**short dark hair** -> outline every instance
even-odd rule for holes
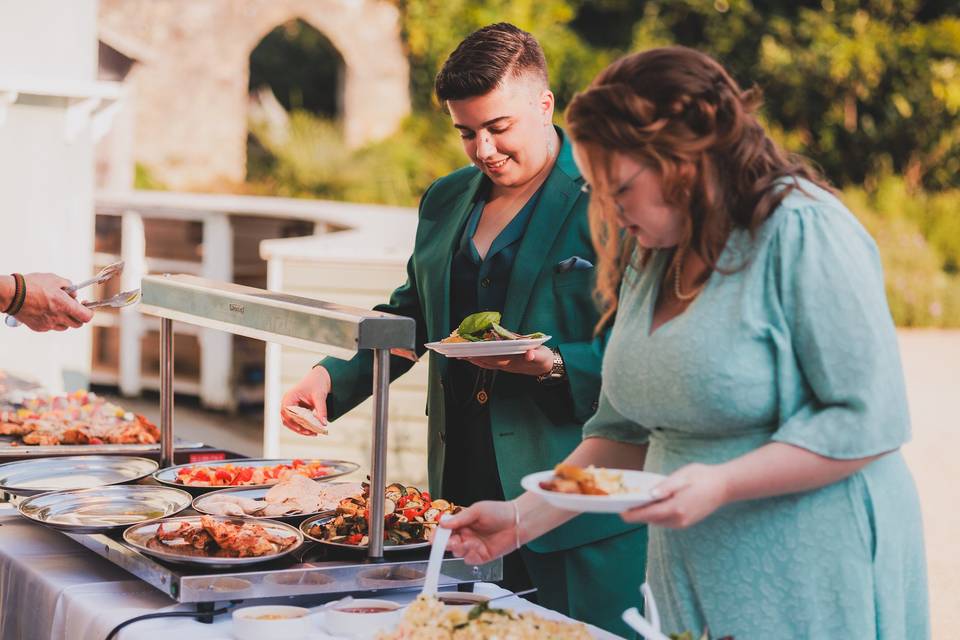
[[[509,73],[515,77],[529,73],[539,77],[546,87],[548,80],[547,67],[543,50],[534,36],[509,23],[497,23],[482,28],[467,36],[448,57],[435,80],[435,91],[439,101],[456,100],[485,95],[500,85]]]

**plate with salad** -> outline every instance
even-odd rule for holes
[[[425,343],[425,347],[447,357],[462,358],[513,355],[522,354],[545,343],[552,337],[539,332],[528,334],[519,334],[501,326],[501,313],[488,311],[473,314],[464,319],[456,329],[449,336],[438,342]]]

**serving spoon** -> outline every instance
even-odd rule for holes
[[[445,552],[452,530],[447,528],[442,527],[438,524],[434,532],[428,564],[421,595],[432,597],[436,596],[438,588],[439,576]],[[448,513],[441,517],[439,522],[441,523],[449,517]]]

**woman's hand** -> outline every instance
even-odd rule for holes
[[[670,528],[686,528],[699,522],[730,501],[728,497],[728,484],[724,468],[716,465],[707,465],[694,463],[680,468],[650,491],[657,497],[658,501],[627,511],[621,515],[626,522],[640,522]]]
[[[16,315],[16,319],[34,331],[40,332],[52,330],[63,331],[69,328],[78,328],[92,319],[94,313],[75,300],[75,293],[67,294],[62,288],[71,285],[70,281],[51,273],[32,273],[24,276],[26,291],[26,295],[22,308]]]
[[[502,370],[507,372],[525,375],[538,376],[549,373],[553,369],[554,356],[553,351],[542,345],[523,354],[504,356],[499,356],[464,358],[469,362],[480,368],[496,370]]]
[[[313,368],[294,386],[284,394],[281,403],[281,421],[287,428],[302,435],[311,436],[316,436],[316,433],[297,425],[283,409],[288,406],[301,406],[312,410],[314,414],[323,425],[328,426],[326,400],[332,388],[332,382],[328,372],[324,367],[318,366]]]
[[[447,547],[455,555],[462,557],[466,563],[475,565],[487,563],[516,549],[517,545],[517,532],[515,528],[515,507],[513,503],[506,502],[482,501],[441,522],[440,526],[454,530]]]

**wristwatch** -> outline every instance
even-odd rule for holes
[[[554,355],[552,367],[550,371],[537,377],[538,382],[557,381],[564,379],[566,376],[566,372],[564,362],[559,350],[556,348],[550,348]]]

